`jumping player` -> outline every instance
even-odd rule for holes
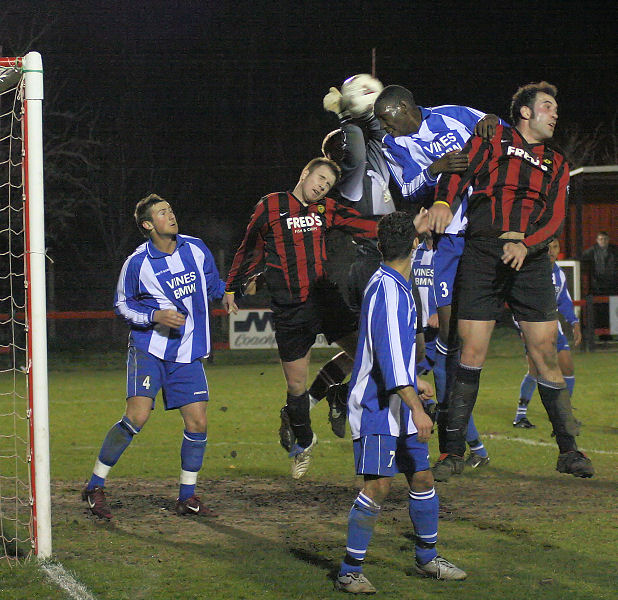
[[[371,98],[376,98],[379,92],[367,93],[359,92],[362,96],[362,108],[345,105],[340,91],[332,86],[323,99],[324,109],[338,116],[340,127],[325,136],[322,146],[322,154],[338,163],[343,173],[336,186],[340,202],[357,210],[364,216],[381,216],[396,211],[389,189],[390,174],[382,150],[382,140],[384,133],[379,122],[373,113]],[[338,386],[352,370],[352,359],[342,352],[331,359],[321,368],[309,389],[310,399],[312,407],[326,395],[329,405],[329,421],[334,434],[344,438],[346,427],[347,385]],[[381,257],[377,247],[377,239],[364,238],[355,240],[356,256],[348,271],[347,290],[348,304],[358,319],[364,290],[369,279],[380,265]],[[373,79],[375,89],[382,90],[380,82]]]
[[[384,137],[384,151],[392,176],[401,189],[404,198],[416,205],[431,205],[436,184],[441,175],[462,172],[468,167],[468,156],[461,150],[473,132],[485,138],[491,137],[500,120],[494,115],[489,115],[469,107],[450,105],[427,108],[416,105],[413,94],[402,86],[392,85],[386,87],[376,99],[374,111],[388,135]],[[441,463],[445,457],[445,432],[450,384],[456,367],[459,343],[455,324],[451,317],[454,281],[464,242],[463,233],[465,229],[465,202],[462,202],[447,230],[434,241],[436,249],[434,257],[435,271],[434,283],[439,323],[434,370],[436,381],[436,398],[438,402],[437,422],[441,456],[434,466],[434,476],[437,481],[447,481],[454,472],[450,465]]]
[[[515,94],[510,105],[514,128],[499,126],[493,138],[488,142],[477,136],[471,137],[464,150],[468,153],[470,165],[463,174],[446,174],[438,184],[435,201],[429,212],[429,227],[441,234],[451,221],[458,199],[472,187],[467,210],[468,222],[465,246],[457,274],[458,326],[462,342],[462,352],[449,405],[447,436],[447,460],[454,470],[463,467],[464,438],[465,428],[478,394],[480,375],[496,320],[506,300],[518,322],[525,338],[529,356],[538,371],[538,391],[553,427],[559,449],[557,471],[590,478],[594,472],[591,460],[578,450],[575,439],[579,429],[572,413],[569,392],[559,367],[556,348],[557,326],[556,296],[551,277],[551,264],[546,247],[563,226],[566,210],[569,176],[568,164],[564,157],[551,143],[558,117],[555,86],[544,82],[521,87]]]
[[[428,443],[433,423],[423,408],[423,400],[432,392],[430,384],[415,378],[415,338],[417,323],[417,313],[410,285],[412,248],[416,231],[408,213],[396,212],[383,217],[378,228],[379,248],[385,261],[368,282],[362,305],[358,344],[351,381],[348,403],[350,427],[353,441],[356,472],[364,477],[364,484],[349,513],[346,551],[334,587],[344,592],[370,594],[377,591],[362,572],[364,559],[383,503],[389,493],[393,476],[400,472],[405,474],[409,487],[409,513],[415,532],[416,571],[423,576],[445,579],[462,580],[466,573],[437,554],[436,548],[439,504],[428,460]]]
[[[575,312],[573,302],[568,291],[565,274],[556,262],[558,256],[560,252],[560,245],[559,240],[555,239],[550,242],[548,249],[549,255],[552,266],[552,279],[556,295],[557,308],[560,313],[572,327],[573,333],[573,345],[577,346],[581,343],[582,337],[580,324]],[[526,349],[526,356],[528,363],[528,373],[524,376],[520,388],[520,397],[513,425],[518,428],[532,428],[536,427],[527,419],[527,409],[537,383],[538,373],[534,364],[530,359]],[[559,321],[557,342],[558,362],[570,395],[572,397],[575,383],[574,366],[569,344]]]
[[[432,371],[434,367],[436,354],[436,340],[438,328],[434,283],[434,255],[433,238],[429,232],[413,252],[412,272],[413,278],[417,286],[421,300],[422,312],[421,324],[424,332],[425,352],[425,357],[417,366],[417,375],[425,375]],[[466,441],[470,450],[469,454],[465,461],[466,465],[472,468],[484,467],[489,463],[490,459],[475,425],[473,415],[470,415],[466,436]],[[444,382],[436,382],[437,375],[434,371],[434,382],[437,387],[445,388]]]
[[[389,214],[395,210],[388,188],[389,174],[381,149],[382,130],[371,110],[363,114],[350,113],[344,104],[341,92],[332,86],[323,99],[323,106],[326,111],[335,114],[339,120],[340,127],[330,132],[323,140],[322,149],[324,156],[336,162],[341,169],[341,177],[335,187],[339,196],[338,201],[368,216]],[[355,314],[359,314],[364,288],[369,278],[379,266],[380,256],[377,250],[377,240],[369,238],[355,239],[356,257],[348,274],[348,304]],[[351,371],[353,359],[343,352],[331,359],[320,369],[309,389],[312,407],[325,397],[330,387],[343,381]],[[338,405],[333,394],[329,394],[329,420],[334,433],[340,437],[344,435],[346,424],[345,406]]]
[[[339,204],[326,196],[340,176],[340,169],[334,161],[321,157],[312,160],[305,166],[293,191],[274,193],[265,196],[257,204],[241,244],[236,253],[227,281],[226,293],[232,296],[255,272],[261,262],[265,263],[264,277],[271,296],[276,341],[287,386],[287,401],[281,412],[280,442],[292,459],[292,476],[298,480],[308,469],[317,438],[312,430],[309,413],[310,405],[306,383],[311,348],[319,332],[324,333],[329,343],[334,341],[350,355],[354,354],[357,338],[355,319],[338,290],[326,280],[326,254],[325,237],[328,230],[339,229],[356,237],[376,237],[377,221],[362,217],[357,211]]]
[[[208,387],[201,359],[210,353],[210,340],[208,312],[209,300],[223,298],[223,303],[229,312],[238,310],[231,295],[224,295],[225,283],[220,278],[211,253],[202,240],[179,234],[177,221],[170,204],[155,193],[137,202],[134,217],[140,232],[148,239],[124,263],[116,289],[115,312],[130,324],[127,366],[127,397],[125,415],[107,433],[96,461],[92,477],[82,493],[82,499],[87,502],[91,512],[100,518],[111,519],[112,515],[106,500],[104,488],[107,475],[134,438],[144,426],[153,410],[157,393],[162,390],[165,410],[178,409],[185,423],[180,453],[181,459],[180,491],[175,507],[179,515],[193,514],[214,516],[214,512],[202,503],[195,493],[197,476],[202,466],[207,440],[206,408],[209,397]]]

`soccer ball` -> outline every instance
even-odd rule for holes
[[[354,117],[359,117],[371,112],[376,98],[383,89],[383,85],[380,81],[368,74],[357,74],[345,80],[342,85],[341,90],[343,107]]]

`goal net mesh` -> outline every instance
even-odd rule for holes
[[[25,212],[23,170],[24,143],[23,126],[23,95],[24,87],[21,69],[16,61],[15,66],[0,66],[0,562],[7,561],[11,564],[31,556],[34,548],[31,474],[30,461],[30,415],[28,385],[29,354],[27,345],[25,237]]]

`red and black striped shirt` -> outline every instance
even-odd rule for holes
[[[329,229],[340,229],[358,238],[376,238],[378,217],[364,217],[358,212],[327,197],[305,207],[291,192],[277,192],[263,197],[257,204],[248,226],[243,240],[235,255],[227,281],[227,291],[238,291],[243,283],[255,272],[261,263],[265,262],[264,276],[273,300],[279,304],[293,304],[306,301],[309,294],[310,283],[326,275],[325,269],[326,255],[325,235]]]
[[[468,152],[469,164],[467,171],[461,174],[443,174],[437,186],[435,201],[444,201],[451,205],[472,186],[473,190],[469,198],[467,211],[469,236],[488,235],[499,235],[503,232],[518,232],[526,234],[522,242],[530,249],[539,249],[560,233],[566,214],[569,177],[569,168],[565,157],[545,143],[529,144],[515,128],[498,126],[494,137],[488,142],[476,136],[470,138],[463,151]]]

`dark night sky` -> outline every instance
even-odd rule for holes
[[[27,40],[29,34],[16,35],[17,30],[47,30],[32,46],[43,54],[49,95],[62,83],[63,102],[91,105],[111,120],[116,117],[132,121],[124,130],[148,136],[168,161],[188,159],[191,163],[236,165],[293,166],[292,173],[318,150],[321,137],[335,123],[321,109],[322,94],[349,75],[370,69],[371,47],[377,48],[377,74],[385,84],[400,83],[412,88],[419,104],[459,103],[506,116],[509,97],[519,84],[545,78],[558,85],[562,122],[591,130],[600,122],[609,123],[616,112],[616,27],[618,11],[605,2],[551,2],[538,9],[537,2],[475,3],[476,10],[464,9],[473,3],[425,2],[298,2],[160,1],[77,1],[31,2],[3,0],[0,15],[4,13],[10,39]],[[252,197],[267,191],[257,180]],[[289,176],[278,185],[289,185]]]
[[[150,153],[148,165],[159,173],[157,192],[167,195],[184,216],[204,216],[221,223],[231,214],[234,225],[211,244],[234,246],[255,202],[265,193],[293,186],[301,166],[318,153],[323,135],[337,124],[320,106],[324,92],[350,75],[371,70],[371,48],[377,51],[377,74],[384,84],[398,83],[411,88],[419,105],[463,104],[506,117],[510,96],[520,84],[545,78],[558,86],[562,129],[577,125],[583,132],[609,126],[616,113],[616,29],[618,9],[609,2],[505,2],[318,2],[142,1],[52,1],[2,0],[0,7],[0,43],[21,52],[33,34],[43,33],[31,46],[43,54],[47,96],[66,107],[86,106],[99,115],[96,132],[112,136],[132,164],[141,165],[145,148]],[[153,179],[138,169],[133,175],[127,207],[150,189]]]

